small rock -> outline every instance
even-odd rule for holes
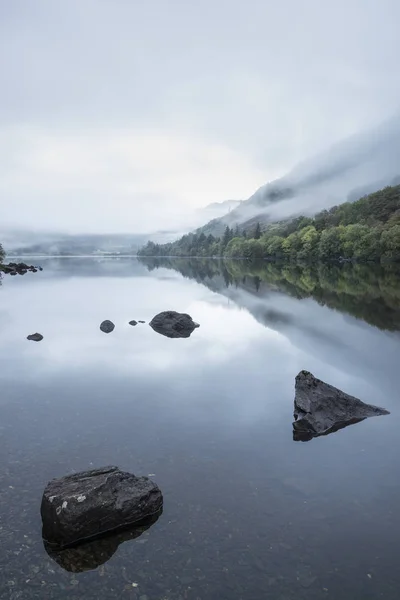
[[[138,323],[137,321],[133,320],[132,320],[128,323],[132,326],[136,326]]]
[[[105,333],[110,333],[114,330],[115,326],[114,323],[109,320],[106,320],[102,322],[99,329]]]
[[[28,335],[27,338],[28,340],[38,342],[42,340],[43,340],[43,335],[39,333],[35,333],[35,334]]]
[[[139,320],[138,323],[140,323],[144,324],[146,322],[143,320]]]

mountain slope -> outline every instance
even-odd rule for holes
[[[219,237],[227,226],[232,227],[239,225],[242,230],[252,227],[258,221],[265,223],[304,214],[312,214],[320,210],[348,200],[352,201],[367,193],[375,192],[386,185],[398,183],[400,168],[398,158],[400,151],[400,114],[371,130],[353,136],[335,145],[327,151],[300,164],[284,177],[260,187],[248,200],[242,202],[237,208],[221,218],[210,221],[198,231]]]
[[[223,235],[217,238],[211,234],[207,235],[203,232],[187,234],[175,242],[161,245],[150,242],[138,252],[142,256],[182,256],[244,258],[274,258],[292,260],[343,260],[378,261],[383,260],[400,261],[400,185],[388,186],[381,190],[365,196],[354,202],[347,202],[319,212],[314,217],[302,216],[269,223],[262,230],[259,222],[251,231],[241,232],[239,227],[232,228],[226,226]]]

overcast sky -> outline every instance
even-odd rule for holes
[[[399,108],[400,0],[202,0],[198,2],[171,0],[0,0],[0,195],[2,224],[72,231],[145,232],[182,223],[185,214],[211,202],[249,197],[260,185],[283,174],[301,160],[326,148],[339,139],[383,121]]]

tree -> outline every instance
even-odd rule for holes
[[[261,229],[260,222],[257,222],[254,234],[254,239],[259,240],[261,236]]]
[[[283,237],[275,235],[266,240],[266,243],[264,243],[264,255],[267,257],[279,257],[283,254],[283,250],[282,246],[284,239]]]
[[[388,259],[400,259],[400,224],[397,224],[382,232],[381,239],[382,246],[384,254],[383,253],[383,258]]]
[[[297,254],[301,249],[302,242],[300,236],[298,232],[294,232],[284,239],[282,246],[283,251],[286,257],[291,258],[296,258]]]
[[[330,259],[338,259],[341,255],[341,244],[340,227],[331,227],[333,228],[326,229],[322,231],[320,239],[318,246],[318,257],[323,260]]]
[[[228,225],[227,225],[224,232],[222,240],[222,246],[225,247],[226,247],[229,242],[233,237],[233,232],[229,227]]]
[[[235,237],[230,241],[225,249],[224,256],[231,258],[242,258],[244,255],[244,246],[245,240],[239,237],[239,238]]]
[[[314,226],[310,225],[301,229],[300,234],[301,248],[298,253],[298,258],[307,260],[312,259],[316,257],[318,244],[320,236],[318,232]]]

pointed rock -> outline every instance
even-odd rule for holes
[[[350,425],[361,421],[369,417],[389,414],[389,411],[382,408],[367,404],[320,380],[307,371],[301,371],[297,376],[295,382],[295,389],[294,412],[293,434],[295,441],[306,441],[319,436],[328,434]]]

